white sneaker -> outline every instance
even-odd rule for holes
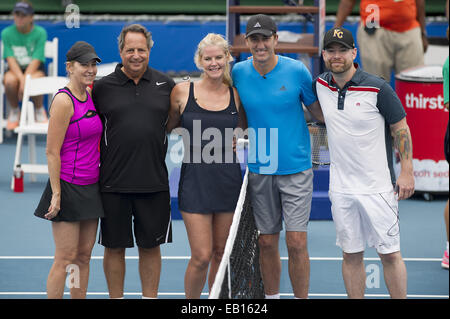
[[[35,108],[35,116],[36,122],[41,123],[46,123],[48,122],[48,118],[45,110],[44,107],[39,107],[41,108]]]
[[[12,108],[11,106],[7,121],[6,129],[9,131],[11,131],[15,129],[15,128],[19,126],[20,115],[20,111],[19,107],[15,108]]]

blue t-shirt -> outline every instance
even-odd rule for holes
[[[278,56],[278,62],[274,69],[263,77],[255,69],[251,59],[238,63],[233,67],[232,76],[234,84],[238,91],[243,106],[246,112],[248,123],[249,148],[248,165],[250,172],[271,175],[281,175],[294,174],[312,168],[310,138],[304,117],[302,102],[308,107],[318,99],[313,92],[311,74],[302,62],[283,56]]]

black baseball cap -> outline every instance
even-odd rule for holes
[[[248,20],[246,28],[246,38],[254,34],[261,34],[265,36],[271,36],[277,32],[277,28],[276,24],[272,18],[266,15],[262,14],[258,14],[253,16]]]
[[[338,27],[340,28],[334,28],[328,31],[325,35],[323,41],[323,48],[325,49],[332,43],[338,43],[350,49],[356,48],[355,47],[355,45],[352,33],[348,30],[343,28]]]
[[[32,15],[34,14],[34,10],[32,6],[29,3],[25,2],[17,2],[14,7],[13,12],[13,13],[20,12],[26,15]]]
[[[88,43],[84,41],[77,41],[69,50],[66,54],[66,61],[76,61],[82,63],[86,63],[92,60],[96,60],[97,62],[101,62],[101,60],[97,55],[93,46]]]

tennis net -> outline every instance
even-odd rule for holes
[[[247,167],[243,182],[239,198],[227,241],[223,257],[217,273],[215,279],[209,298],[212,299],[264,299],[264,288],[260,270],[258,241],[259,233],[256,227],[251,203],[247,192],[248,180],[248,169]]]

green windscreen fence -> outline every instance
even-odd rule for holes
[[[73,0],[72,2],[79,6],[81,13],[90,14],[112,13],[113,14],[225,14],[226,10],[226,0],[126,0],[102,0],[98,1],[86,0]],[[64,13],[64,8],[63,3],[67,1],[57,0],[33,0],[32,3],[36,13]],[[444,15],[445,7],[445,0],[426,0],[426,7],[427,15]],[[283,0],[241,0],[241,5],[283,5]],[[0,14],[9,14],[17,0],[0,0]],[[328,0],[326,3],[326,10],[328,15],[332,15],[336,13],[339,2],[339,0]],[[304,5],[312,5],[314,0],[304,0]],[[355,6],[353,13],[358,14],[358,6]]]

